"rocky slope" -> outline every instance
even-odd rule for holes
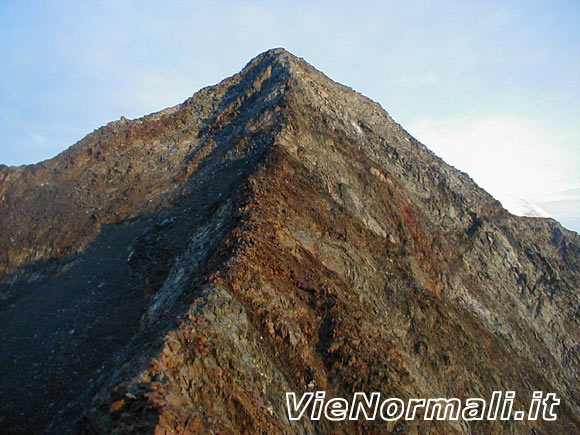
[[[133,121],[122,119],[97,130],[52,160],[25,167],[0,167],[0,420],[3,432],[102,433],[338,433],[572,433],[580,431],[580,237],[550,219],[513,217],[466,175],[445,164],[403,130],[378,104],[331,80],[300,59],[279,48],[256,57],[240,73],[198,93],[178,106]],[[380,392],[386,397],[489,397],[494,390],[517,391],[515,406],[525,409],[534,390],[553,392],[562,398],[557,421],[433,422],[422,421],[372,422],[288,421],[284,392],[320,391],[347,398],[356,391]]]

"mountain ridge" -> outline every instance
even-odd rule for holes
[[[122,119],[95,131],[55,158],[37,166],[1,170],[0,239],[5,257],[1,263],[2,331],[16,331],[15,337],[1,337],[7,345],[0,359],[0,369],[16,371],[15,383],[0,383],[0,397],[10,397],[10,418],[21,423],[31,416],[22,413],[27,405],[38,414],[31,427],[85,433],[161,429],[177,431],[234,433],[244,431],[275,433],[342,431],[427,430],[424,420],[381,427],[379,423],[290,422],[284,415],[283,391],[307,391],[311,384],[336,394],[375,390],[399,397],[482,393],[497,387],[530,394],[533,388],[553,389],[564,399],[562,419],[554,427],[545,422],[440,423],[435,432],[566,430],[578,429],[579,401],[577,364],[579,328],[577,313],[580,254],[580,238],[553,221],[516,218],[465,175],[450,167],[409,135],[378,104],[333,81],[302,60],[279,48],[258,55],[240,72],[173,107],[132,121]],[[39,355],[46,355],[47,391],[35,397],[20,390],[20,382],[38,376]],[[47,399],[61,384],[72,388],[57,399],[61,414],[48,415]],[[54,327],[42,332],[25,324],[32,315]],[[48,347],[32,351],[42,333]],[[79,379],[67,380],[66,371],[77,370]],[[13,355],[25,362],[15,367]]]

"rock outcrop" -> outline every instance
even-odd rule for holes
[[[53,159],[31,166],[0,168],[0,424],[6,433],[224,433],[580,433],[580,237],[550,219],[514,217],[463,173],[445,164],[392,120],[378,104],[331,79],[281,48],[258,55],[238,74],[202,90],[178,106],[135,120],[122,119],[102,127]],[[525,410],[533,391],[555,392],[561,399],[557,421],[381,421],[288,421],[284,393],[325,390],[329,396],[351,397],[355,391],[379,392],[387,397],[489,397],[494,390],[517,391],[515,406]]]

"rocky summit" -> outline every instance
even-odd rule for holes
[[[514,217],[464,173],[449,166],[406,132],[377,103],[336,82],[281,48],[258,55],[239,73],[199,92],[179,105],[135,120],[120,119],[95,131],[53,159],[35,165],[0,168],[0,433],[208,433],[220,434],[371,433],[495,433],[534,434],[580,433],[580,236],[550,219]],[[514,409],[527,409],[534,390],[558,396],[557,420],[426,421],[420,408],[416,420],[369,420],[289,419],[285,393],[322,392],[328,397],[353,398],[354,392],[379,392],[383,398],[491,397],[494,391],[515,391]]]

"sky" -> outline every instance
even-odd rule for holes
[[[240,70],[249,60],[267,49],[280,46],[303,58],[334,79],[377,101],[410,133],[451,165],[465,172],[498,199],[509,196],[534,202],[569,228],[580,231],[580,7],[580,1],[549,0],[501,1],[316,1],[155,1],[143,0],[89,1],[0,1],[0,163],[10,165],[30,164],[52,157],[97,128],[120,117],[135,118],[180,103],[201,88],[216,83]]]

